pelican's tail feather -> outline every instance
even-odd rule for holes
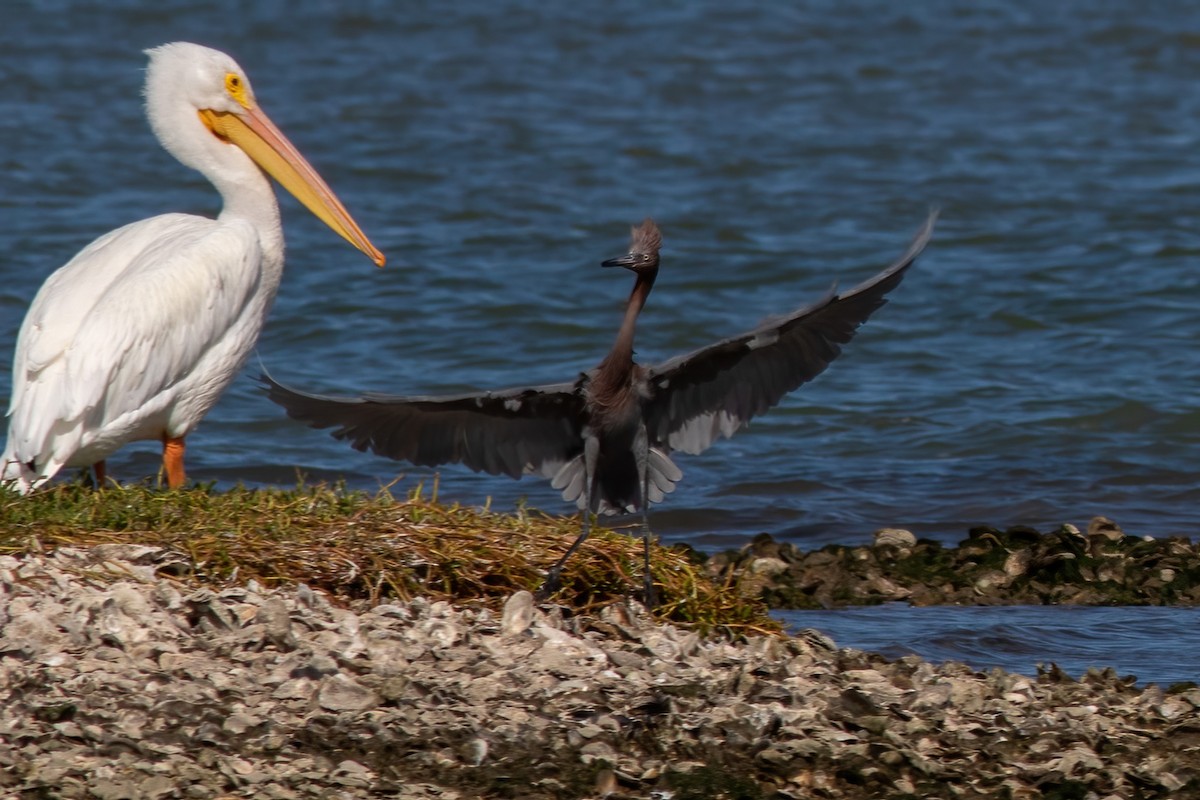
[[[40,475],[27,464],[23,463],[11,452],[6,450],[0,458],[0,488],[18,492],[23,495],[28,494],[39,484],[44,481],[44,477]]]

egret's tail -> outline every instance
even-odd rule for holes
[[[649,504],[661,503],[666,494],[674,491],[676,483],[682,478],[683,474],[666,453],[653,447],[648,450],[647,471]],[[575,503],[581,511],[587,503],[587,496],[584,491],[584,472],[583,455],[582,453],[564,464],[552,478],[551,487],[562,491],[563,500]],[[633,480],[634,496],[606,497],[603,490],[597,491],[591,499],[592,511],[599,514],[633,513],[641,508],[638,498],[640,491]]]

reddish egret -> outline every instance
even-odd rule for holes
[[[525,474],[541,474],[583,511],[581,535],[548,573],[544,591],[554,591],[565,562],[589,535],[590,513],[641,512],[646,559],[645,589],[647,602],[652,602],[648,506],[672,491],[682,474],[670,458],[671,451],[698,454],[779,402],[788,393],[820,374],[902,279],[929,240],[937,215],[934,211],[920,229],[905,254],[880,273],[843,294],[831,290],[819,300],[784,317],[769,319],[753,330],[647,368],[633,361],[634,326],[658,275],[661,234],[652,219],[633,229],[629,253],[603,262],[603,267],[625,267],[637,276],[613,348],[597,367],[569,383],[449,396],[402,396],[368,393],[355,397],[330,397],[297,392],[262,375],[269,397],[294,418],[317,428],[336,428],[331,434],[356,448],[426,467],[458,462],[473,470],[519,478]]]

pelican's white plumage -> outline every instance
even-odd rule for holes
[[[222,195],[223,208],[217,219],[170,213],[133,223],[98,238],[47,279],[35,298],[19,332],[14,359],[8,440],[2,457],[4,482],[25,493],[67,466],[94,466],[102,479],[104,460],[127,442],[142,439],[162,439],[168,484],[183,484],[183,441],[231,382],[255,344],[283,275],[284,247],[279,207],[264,169],[341,235],[381,265],[384,261],[326,185],[258,107],[245,74],[229,55],[190,43],[173,43],[150,50],[145,92],[147,114],[158,140],[181,162],[203,173]]]

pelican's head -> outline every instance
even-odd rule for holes
[[[230,56],[217,50],[188,42],[175,42],[146,50],[150,63],[147,74],[146,95],[149,104],[159,92],[168,91],[177,99],[198,110],[231,113],[256,106],[255,97],[244,71]]]
[[[145,87],[147,113],[154,131],[166,149],[182,162],[200,171],[224,191],[244,176],[248,159],[274,178],[326,224],[382,267],[386,258],[370,242],[321,177],[259,107],[245,71],[229,56],[219,51],[191,43],[175,42],[145,51],[150,58]]]
[[[657,270],[659,263],[659,253],[662,242],[661,234],[657,226],[651,218],[646,218],[640,226],[634,226],[631,231],[631,240],[628,254],[601,262],[603,267],[624,267],[635,272]]]

